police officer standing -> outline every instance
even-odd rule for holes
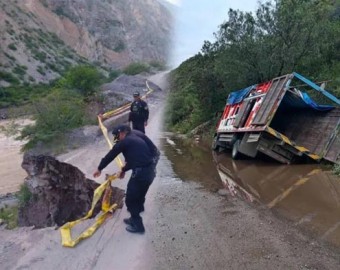
[[[134,100],[132,103],[130,108],[130,112],[128,121],[133,123],[132,124],[132,128],[136,130],[138,130],[144,133],[145,133],[145,126],[147,126],[147,123],[149,115],[149,111],[147,103],[140,98],[140,93],[138,92],[133,93]]]
[[[97,177],[101,176],[101,171],[121,153],[124,155],[125,161],[126,163],[119,174],[119,178],[124,178],[125,172],[131,169],[132,173],[128,183],[125,201],[127,208],[131,215],[131,217],[123,220],[127,225],[126,230],[132,233],[144,233],[145,229],[143,223],[140,213],[144,211],[144,204],[146,194],[155,177],[156,173],[155,169],[159,158],[159,152],[157,148],[147,136],[138,130],[132,130],[128,125],[121,125],[114,128],[112,133],[117,141],[113,147],[101,161],[96,172],[92,176]]]

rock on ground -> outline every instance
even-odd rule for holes
[[[25,180],[25,184],[28,189],[26,192],[28,199],[19,209],[19,213],[18,222],[19,226],[34,226],[38,228],[57,225],[60,226],[69,221],[73,221],[82,217],[88,212],[91,207],[94,191],[99,185],[94,181],[86,178],[84,174],[77,168],[69,164],[59,161],[52,157],[43,155],[37,156],[29,154],[25,154],[22,166],[26,171],[28,176]],[[113,192],[111,202],[117,202],[121,208],[124,195],[124,191],[117,188],[112,188]],[[94,213],[95,216],[101,209],[101,200],[96,206]]]

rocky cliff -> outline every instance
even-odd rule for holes
[[[133,62],[149,62],[153,61],[166,62],[168,58],[168,53],[171,42],[171,30],[172,20],[169,11],[156,0],[20,0],[0,0],[0,32],[1,36],[0,51],[0,80],[10,83],[17,78],[22,82],[47,81],[56,77],[71,64],[91,62],[113,68],[123,67]]]

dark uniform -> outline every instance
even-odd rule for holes
[[[121,169],[125,172],[131,169],[132,173],[127,186],[126,198],[125,201],[127,208],[131,215],[131,219],[125,219],[124,222],[131,226],[131,228],[127,227],[128,231],[143,233],[145,229],[140,214],[144,209],[145,196],[156,174],[156,167],[159,157],[159,152],[157,148],[147,136],[138,130],[132,130],[127,126],[122,125],[113,130],[114,135],[121,131],[129,131],[124,139],[117,142],[109,152],[101,161],[98,167],[99,172],[103,169],[121,153],[124,155],[126,165]]]
[[[132,128],[136,130],[138,130],[144,133],[145,133],[145,122],[147,122],[149,117],[149,111],[148,106],[146,102],[140,99],[133,101],[130,108],[130,112],[128,121],[133,123],[132,124]]]

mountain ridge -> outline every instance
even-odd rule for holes
[[[2,86],[7,86],[18,81],[23,82],[47,82],[57,77],[71,65],[78,64],[91,63],[111,69],[117,69],[122,68],[133,62],[150,62],[155,61],[163,63],[167,63],[169,49],[171,45],[172,25],[172,17],[169,11],[162,4],[155,0],[140,1],[136,0],[99,0],[95,2],[91,0],[28,0],[24,1],[8,0],[0,0],[0,31],[2,38],[0,49],[0,82]]]

